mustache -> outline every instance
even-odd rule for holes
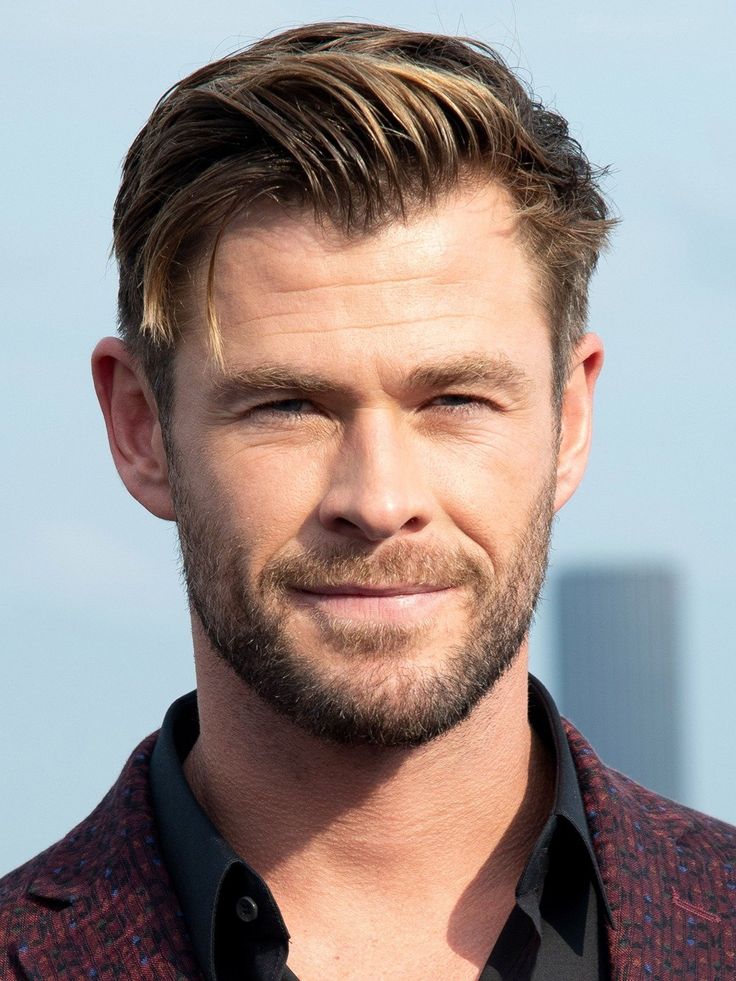
[[[260,585],[263,590],[310,589],[321,586],[338,587],[346,583],[361,587],[390,587],[408,584],[425,587],[448,588],[470,585],[481,589],[495,580],[490,562],[478,559],[459,548],[451,550],[417,546],[399,542],[390,547],[371,553],[347,552],[343,549],[328,550],[315,548],[274,559],[265,566],[260,575]]]

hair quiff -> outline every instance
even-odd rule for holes
[[[435,202],[467,181],[497,181],[509,191],[518,211],[520,233],[540,274],[541,296],[550,318],[556,393],[560,394],[570,353],[586,328],[588,282],[612,223],[594,171],[564,119],[535,101],[495,51],[475,41],[364,24],[322,23],[287,31],[197,70],[164,94],[126,157],[114,218],[114,250],[120,269],[119,331],[147,373],[164,418],[172,406],[172,359],[179,325],[184,318],[184,290],[192,264],[208,258],[207,318],[211,349],[217,358],[221,348],[211,293],[217,243],[228,221],[263,200],[313,209],[316,219],[329,221],[349,235],[364,233]]]

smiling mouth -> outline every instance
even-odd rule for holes
[[[312,595],[330,596],[391,597],[421,594],[442,591],[448,588],[437,583],[432,585],[403,583],[386,586],[366,586],[353,583],[343,583],[345,584],[325,586],[320,585],[310,588],[301,587],[298,591]]]
[[[319,586],[290,590],[297,605],[320,615],[346,619],[411,625],[426,620],[456,592],[454,588],[441,585],[411,584],[394,584],[390,586],[366,586],[350,583],[346,583],[336,586]]]

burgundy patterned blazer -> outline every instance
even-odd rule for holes
[[[160,856],[149,791],[148,768],[155,735],[147,738],[132,755],[115,785],[94,812],[62,840],[0,881],[0,980],[5,981],[82,981],[89,978],[99,981],[204,981],[193,954],[176,898]],[[677,979],[724,981],[736,979],[736,829],[655,795],[602,764],[578,731],[565,723],[597,855],[615,922],[607,932],[613,981],[673,981]]]

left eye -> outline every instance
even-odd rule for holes
[[[486,400],[476,396],[460,394],[448,394],[439,396],[432,401],[431,405],[437,405],[440,407],[463,411],[470,411],[479,408],[490,407],[490,403]]]
[[[311,405],[307,400],[294,398],[295,399],[285,399],[261,404],[253,407],[250,411],[253,413],[269,413],[285,415],[300,415],[307,411]]]

